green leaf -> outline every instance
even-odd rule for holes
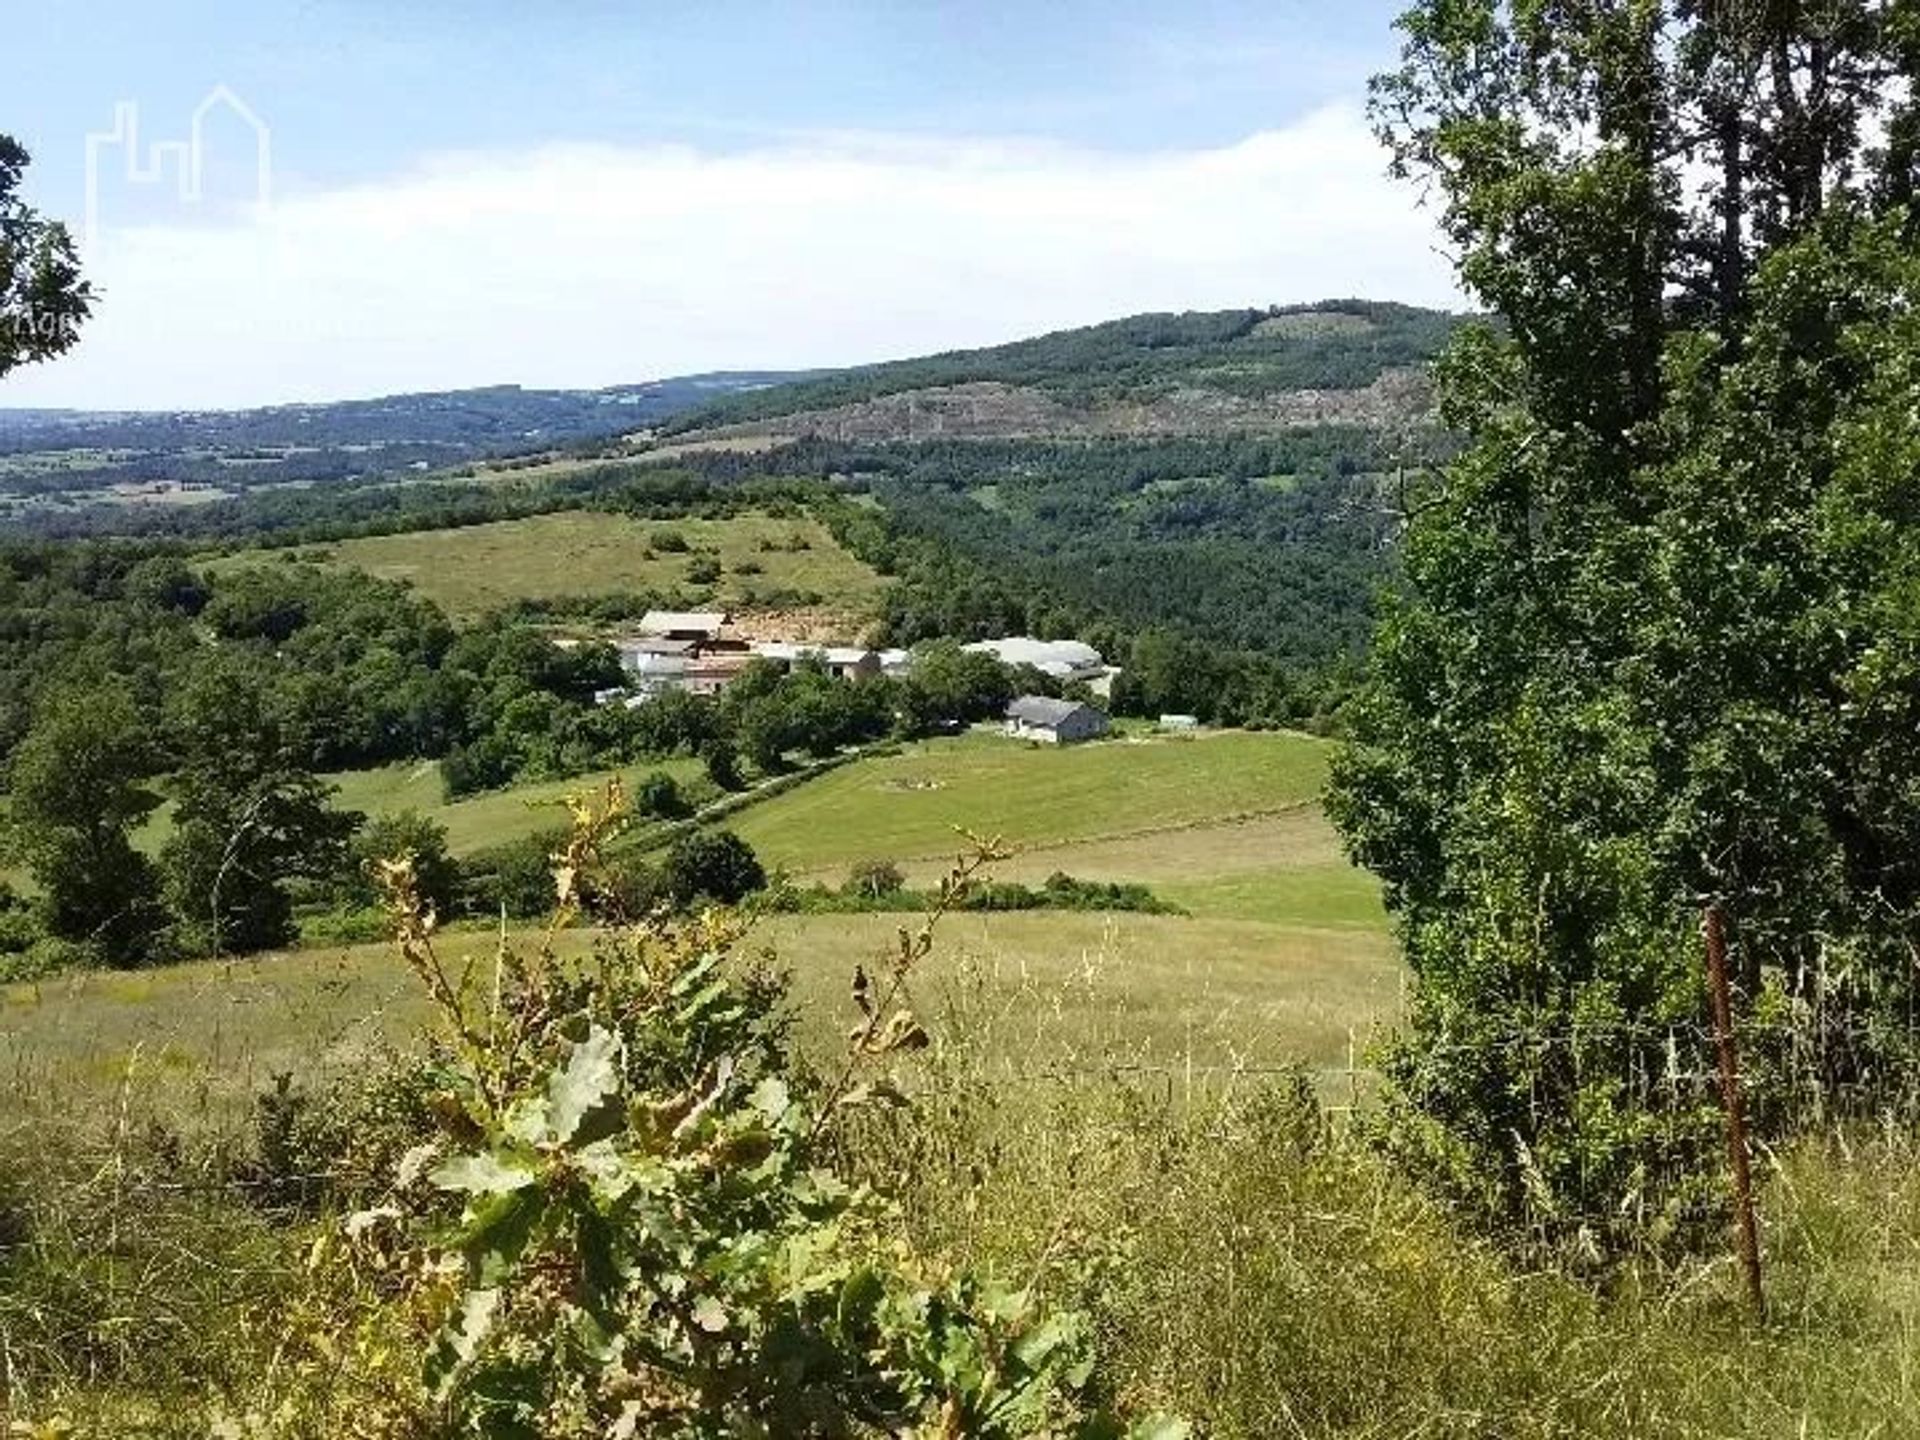
[[[879,1273],[870,1266],[862,1266],[850,1273],[841,1287],[836,1310],[836,1321],[842,1331],[851,1336],[862,1334],[872,1326],[874,1314],[885,1294],[885,1284]]]
[[[1128,1433],[1128,1440],[1190,1440],[1193,1433],[1191,1425],[1185,1420],[1161,1414],[1157,1414],[1135,1423]]]
[[[618,1037],[596,1024],[586,1038],[573,1046],[565,1067],[553,1074],[548,1083],[548,1124],[551,1140],[562,1145],[585,1145],[615,1134],[625,1124],[624,1106],[620,1103],[622,1048]]]
[[[497,1196],[478,1211],[462,1236],[461,1246],[466,1256],[473,1283],[485,1286],[499,1283],[512,1271],[546,1209],[547,1197],[543,1191],[528,1189]]]
[[[495,1289],[475,1289],[467,1292],[452,1315],[438,1333],[429,1351],[425,1366],[424,1381],[437,1400],[445,1398],[462,1369],[471,1363],[492,1327],[501,1302],[501,1292]]]
[[[490,1150],[451,1157],[429,1172],[429,1179],[438,1189],[478,1195],[502,1195],[521,1189],[534,1183],[537,1177],[531,1168],[521,1163],[505,1160]]]

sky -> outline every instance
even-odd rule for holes
[[[989,343],[1149,310],[1211,309],[1346,296],[1458,303],[1437,235],[1407,187],[1390,182],[1364,119],[1365,78],[1393,61],[1392,5],[1101,0],[855,0],[814,4],[463,0],[181,0],[0,0],[6,55],[0,126],[31,151],[26,199],[72,228],[102,300],[72,355],[0,378],[0,407],[215,408],[497,384],[596,388],[709,369],[831,367]]]

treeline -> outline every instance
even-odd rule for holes
[[[854,403],[911,390],[981,381],[1036,387],[1069,404],[1091,404],[1116,397],[1147,398],[1186,383],[1251,397],[1299,389],[1351,389],[1367,385],[1385,369],[1425,364],[1439,352],[1458,320],[1449,314],[1396,304],[1342,299],[1313,305],[1220,311],[1145,314],[992,347],[862,367],[796,383],[743,392],[672,418],[662,428],[672,434]]]
[[[792,484],[746,485],[725,489],[682,469],[644,466],[632,461],[609,461],[543,479],[439,479],[397,483],[388,475],[361,476],[314,488],[270,487],[195,506],[98,506],[69,510],[29,510],[8,520],[10,530],[25,539],[146,538],[295,546],[363,536],[452,528],[580,508],[631,508],[636,513],[728,514],[797,493]]]
[[[233,411],[104,414],[32,412],[0,427],[0,455],[48,456],[51,463],[39,471],[14,466],[0,476],[0,492],[21,495],[93,491],[124,483],[203,483],[234,489],[296,482],[387,481],[419,463],[435,466],[514,456],[539,445],[529,463],[539,463],[554,452],[589,453],[605,447],[622,433],[649,425],[739,387],[766,385],[789,377],[783,372],[744,372],[685,377],[599,391],[541,391],[511,386]],[[95,518],[122,531],[124,516]]]
[[[1006,633],[1012,611],[1047,615],[1051,634],[1103,621],[1128,633],[1158,626],[1177,627],[1220,646],[1313,665],[1360,650],[1370,627],[1372,595],[1392,574],[1400,482],[1446,453],[1444,438],[1420,431],[1394,438],[1367,429],[1323,427],[1290,436],[1259,440],[942,442],[856,447],[808,441],[756,457],[696,454],[675,462],[722,485],[749,475],[817,480],[872,494],[886,510],[883,518],[850,517],[835,533],[883,573],[905,569],[898,557],[915,541],[930,541],[957,562],[933,584],[895,593],[888,600],[887,623],[893,638]]]

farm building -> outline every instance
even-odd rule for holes
[[[730,615],[725,612],[691,612],[647,611],[639,623],[636,636],[626,644],[685,645],[689,647],[684,653],[691,657],[715,654],[746,654],[748,647],[746,639],[732,627]]]
[[[1036,696],[1022,696],[1010,703],[1006,711],[1006,733],[1011,737],[1049,743],[1067,744],[1095,738],[1108,732],[1109,724],[1107,715],[1095,707],[1079,702]]]
[[[836,679],[849,679],[881,674],[882,660],[878,652],[860,647],[824,646],[782,642],[763,642],[753,646],[753,654],[786,670],[803,661],[816,660]]]
[[[679,639],[662,636],[642,635],[619,640],[617,647],[623,667],[631,672],[640,673],[661,660],[671,659],[684,661],[696,652],[697,642],[690,639]]]
[[[718,641],[730,618],[726,612],[678,612],[649,610],[643,616],[638,627],[639,636],[706,644]]]
[[[1008,666],[1031,666],[1045,674],[1061,680],[1090,680],[1107,675],[1108,669],[1100,653],[1091,646],[1075,640],[1044,641],[1024,635],[972,643],[962,647],[968,652],[990,654]]]

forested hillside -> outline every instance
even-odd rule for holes
[[[965,386],[954,423],[970,423],[977,434],[1109,433],[1212,434],[1264,429],[1273,424],[1315,424],[1324,409],[1278,401],[1307,392],[1334,392],[1335,397],[1382,389],[1370,406],[1377,420],[1401,419],[1420,404],[1419,390],[1392,384],[1398,372],[1417,371],[1436,355],[1457,321],[1446,313],[1374,301],[1332,300],[1311,305],[1177,314],[1145,314],[993,347],[868,366],[729,397],[672,419],[663,429],[675,434],[759,427],[776,434],[820,433],[845,438],[907,438],[908,409],[871,406],[884,398]],[[1361,418],[1354,405],[1322,398],[1343,419]],[[800,423],[768,423],[803,416]]]

